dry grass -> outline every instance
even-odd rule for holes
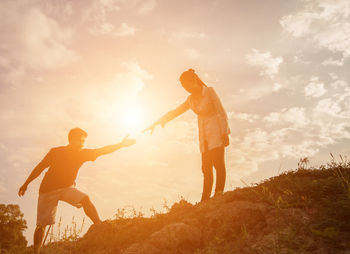
[[[98,227],[91,227],[84,237],[80,238],[77,223],[73,220],[71,230],[55,233],[58,238],[53,237],[43,253],[92,253],[96,254],[121,253],[133,244],[149,242],[150,236],[168,225],[181,222],[200,231],[200,246],[194,250],[186,244],[158,253],[194,253],[198,254],[221,253],[326,253],[343,253],[350,248],[350,197],[349,193],[350,171],[350,164],[345,157],[340,156],[337,162],[333,156],[329,164],[317,168],[309,167],[309,160],[305,157],[300,161],[296,170],[289,171],[256,184],[242,188],[237,188],[207,202],[193,205],[183,199],[170,206],[165,200],[163,206],[165,213],[161,213],[151,209],[152,216],[146,218],[143,213],[131,207],[118,209],[113,220],[107,222]]]

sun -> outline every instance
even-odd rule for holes
[[[142,113],[140,108],[136,108],[130,108],[126,110],[123,114],[122,120],[123,122],[124,127],[132,131],[138,130],[138,129],[142,128],[141,123],[142,125]]]

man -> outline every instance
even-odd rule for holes
[[[101,220],[94,205],[90,200],[88,195],[75,188],[75,181],[79,168],[87,161],[95,161],[96,158],[102,155],[111,153],[123,147],[127,147],[137,142],[133,139],[124,138],[121,143],[111,145],[96,149],[83,149],[87,133],[83,130],[79,128],[70,129],[68,136],[69,144],[66,146],[52,148],[43,159],[33,170],[26,181],[19,189],[18,195],[23,196],[27,189],[28,184],[38,177],[42,173],[44,169],[49,168],[40,184],[37,212],[37,226],[34,235],[34,253],[40,253],[40,250],[45,232],[45,226],[54,224],[57,207],[59,199],[79,208],[83,207],[85,214],[95,223],[101,223]]]

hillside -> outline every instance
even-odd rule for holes
[[[183,200],[173,205],[166,214],[156,214],[150,218],[145,218],[141,215],[135,214],[134,218],[121,218],[103,223],[97,226],[93,225],[83,237],[73,242],[65,242],[53,243],[44,248],[43,253],[84,253],[157,254],[169,254],[174,253],[181,254],[194,253],[198,254],[225,253],[323,253],[350,253],[350,190],[349,186],[350,172],[350,163],[344,162],[337,163],[333,162],[319,168],[306,169],[301,166],[297,170],[284,173],[255,185],[243,188],[238,188],[206,202],[193,205]]]

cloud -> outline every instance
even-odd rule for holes
[[[142,1],[138,11],[141,14],[145,14],[149,13],[155,9],[157,5],[157,1],[155,0],[150,0],[146,1]]]
[[[124,70],[119,72],[115,74],[114,78],[104,83],[101,87],[100,92],[101,100],[102,98],[101,104],[106,106],[106,100],[110,98],[110,102],[107,103],[107,105],[111,103],[114,104],[113,101],[126,100],[132,100],[141,92],[144,87],[147,80],[152,80],[153,76],[145,70],[141,68],[137,61],[133,60],[125,62],[121,64]]]
[[[325,84],[320,82],[318,77],[312,77],[310,80],[310,82],[304,89],[305,96],[309,97],[313,97],[315,98],[320,97],[326,93],[327,91],[324,86],[324,85]]]
[[[338,92],[332,95],[332,97],[327,98],[320,100],[317,104],[315,108],[315,113],[324,114],[325,119],[329,119],[329,117],[333,117],[335,119],[343,119],[347,121],[350,117],[350,91],[349,84],[345,81],[341,80],[337,80],[331,84],[332,87],[338,90]]]
[[[7,192],[8,190],[7,189],[3,183],[1,181],[0,183],[0,194],[8,193]]]
[[[135,35],[136,29],[126,23],[121,23],[119,27],[116,28],[113,24],[106,22],[95,25],[93,28],[90,29],[90,33],[94,35],[110,35],[118,37],[122,37],[131,36]]]
[[[259,119],[260,117],[260,116],[256,114],[240,113],[236,113],[232,111],[233,112],[227,112],[228,117],[231,121],[231,119],[235,119],[247,121],[251,123],[252,123]]]
[[[310,33],[310,27],[312,22],[316,19],[317,19],[317,14],[308,12],[301,12],[293,15],[289,15],[285,16],[281,19],[280,23],[285,30],[286,31],[296,37],[300,37]]]
[[[204,39],[208,38],[208,35],[206,33],[202,32],[201,33],[195,32],[186,32],[181,31],[177,32],[173,32],[171,36],[172,39],[180,40],[191,39]]]
[[[259,52],[261,51],[254,49],[252,50],[253,52],[251,53],[246,55],[246,59],[247,63],[253,66],[256,66],[263,69],[260,73],[260,75],[265,76],[272,78],[279,72],[279,67],[282,62],[283,64],[283,58],[281,57],[273,57],[270,51],[263,52]]]
[[[6,146],[4,144],[0,143],[0,150],[6,150]]]
[[[189,58],[194,60],[199,58],[200,56],[200,54],[197,49],[191,48],[189,48],[185,50],[185,53]]]
[[[131,36],[135,34],[136,30],[135,28],[125,23],[122,23],[118,29],[116,29],[116,30],[113,34],[117,36],[123,37],[126,36]]]
[[[278,83],[274,83],[273,86],[273,91],[277,92],[278,91],[282,89],[280,88],[284,87],[282,85]]]
[[[294,64],[295,63],[299,63],[307,65],[311,64],[311,62],[310,61],[306,61],[304,58],[304,57],[300,51],[293,57]]]
[[[345,59],[344,57],[339,60],[334,59],[332,58],[328,58],[328,59],[323,61],[322,64],[322,65],[327,66],[343,66],[344,64]]]
[[[260,128],[249,129],[244,136],[233,139],[234,145],[230,146],[228,150],[228,157],[230,158],[228,168],[233,169],[228,173],[232,179],[240,178],[245,175],[248,175],[259,170],[261,163],[283,159],[283,160],[290,159],[298,159],[302,157],[315,155],[319,151],[319,147],[313,140],[313,138],[306,138],[303,132],[287,127],[278,127],[277,129],[271,130]]]
[[[86,13],[85,17],[85,21],[92,21],[92,23],[91,27],[88,31],[93,35],[98,35],[113,34],[115,31],[115,25],[108,21],[108,18],[109,14],[120,11],[121,7],[120,8],[121,1],[115,0],[101,0],[97,1],[94,1],[92,5],[88,7]]]
[[[77,53],[68,47],[71,35],[71,30],[62,27],[53,19],[45,14],[39,5],[34,5],[34,1],[24,3],[23,1],[5,1],[0,6],[0,14],[2,21],[0,24],[0,30],[3,35],[1,40],[0,51],[1,56],[0,63],[0,75],[3,82],[14,83],[20,79],[28,70],[38,70],[59,68],[77,59],[78,57]]]
[[[230,177],[240,178],[243,175],[248,175],[258,170],[263,162],[292,159],[296,160],[302,157],[312,157],[317,155],[320,151],[334,144],[338,144],[350,139],[350,135],[349,131],[350,125],[350,88],[346,81],[337,79],[337,76],[333,75],[334,80],[328,86],[327,97],[316,101],[313,101],[311,105],[289,107],[267,113],[265,116],[259,115],[255,116],[247,113],[229,113],[229,118],[233,128],[232,138],[234,145],[229,147],[230,166],[235,172],[229,173]],[[322,94],[326,96],[324,85],[318,78],[313,77],[304,92],[309,96],[317,98]],[[246,120],[243,123],[237,120]]]
[[[309,121],[305,114],[305,109],[303,108],[297,107],[293,107],[288,109],[283,109],[279,112],[272,112],[268,115],[264,117],[264,121],[275,124],[276,125],[285,125],[286,123],[290,126],[299,127],[305,126],[309,124]]]
[[[124,12],[129,11],[136,12],[140,14],[145,14],[149,13],[155,9],[157,5],[157,0],[149,0],[145,1],[137,0],[101,0],[99,1],[94,1],[92,5],[88,9],[87,13],[85,16],[85,21],[88,23],[92,21],[92,24],[89,31],[92,35],[110,35],[118,37],[132,36],[136,33],[136,28],[124,22],[119,25],[118,26],[116,20],[114,13],[119,12]]]
[[[89,11],[89,15],[93,16],[93,17],[96,21],[105,22],[109,13],[112,13],[120,10],[121,9],[120,4],[121,6],[121,1],[117,0],[97,0],[99,1],[94,1],[92,6],[90,10]]]
[[[320,47],[327,49],[332,52],[338,52],[342,53],[344,57],[350,56],[350,42],[348,39],[350,36],[350,23],[348,19],[350,15],[350,2],[347,0],[340,0],[336,1],[328,0],[303,0],[304,4],[304,9],[296,13],[284,16],[279,22],[285,31],[295,37],[308,39]]]
[[[343,80],[339,80],[337,76],[333,76],[336,74],[332,74],[332,78],[336,81],[332,83],[331,82],[331,87],[333,87],[335,89],[341,88],[345,88],[348,84],[347,82]]]

